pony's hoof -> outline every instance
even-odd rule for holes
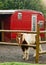
[[[24,58],[22,59],[27,61],[29,58],[22,57]]]
[[[33,57],[36,57],[36,54],[34,54]]]
[[[25,60],[25,57],[23,57],[23,60]]]

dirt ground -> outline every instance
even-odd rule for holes
[[[22,57],[23,52],[22,51],[20,47],[18,46],[19,47],[15,46],[4,45],[0,45],[0,62],[24,62],[31,63],[35,63],[35,58],[33,57],[34,51],[31,47],[30,50],[29,60],[27,61],[23,60]],[[46,54],[43,54],[43,55],[39,57],[39,63],[46,63]],[[46,45],[42,45],[44,51],[45,49],[46,51]]]

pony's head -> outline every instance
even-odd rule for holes
[[[22,34],[21,33],[17,33],[16,39],[17,43],[21,44],[22,42]]]

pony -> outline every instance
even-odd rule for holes
[[[36,44],[36,34],[23,33],[18,33],[16,39],[17,41],[20,45],[23,52],[23,58],[24,60],[28,60],[29,58],[29,53],[30,47],[26,46],[21,46],[21,44],[28,44],[26,45],[34,44],[32,45]],[[36,47],[33,47],[33,48],[35,51],[34,55],[32,56],[35,57],[36,56]],[[39,46],[39,50],[42,51],[42,48],[40,44]],[[39,40],[41,40],[40,36],[39,35]]]

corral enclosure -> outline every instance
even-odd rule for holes
[[[4,30],[2,29],[7,30],[23,30],[32,31],[36,31],[37,29],[37,23],[40,23],[40,30],[44,30],[44,26],[45,22],[44,15],[40,12],[35,11],[31,10],[0,10],[0,30]],[[0,41],[11,41],[11,40],[16,38],[16,33],[11,33],[9,32],[5,33],[7,32],[3,33],[5,32],[0,32]],[[41,34],[41,37],[45,36],[43,35],[45,34]]]

